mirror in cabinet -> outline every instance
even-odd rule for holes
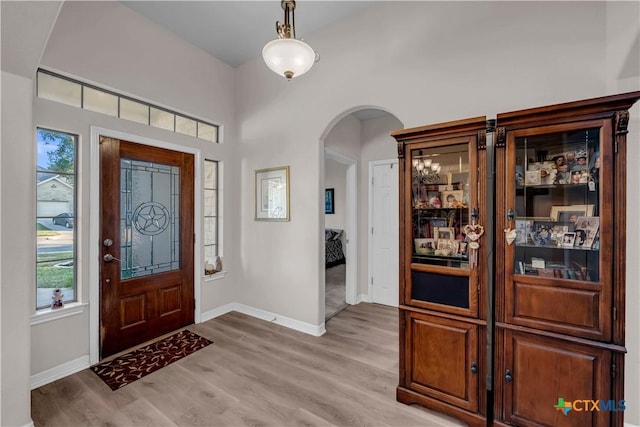
[[[515,190],[514,207],[508,218],[514,231],[513,273],[517,275],[528,275],[594,282],[600,281],[600,236],[602,224],[600,220],[601,203],[600,188],[600,128],[590,128],[515,137],[514,162],[515,166],[514,183]]]
[[[469,242],[464,233],[464,227],[470,221],[470,192],[468,144],[457,144],[432,148],[422,148],[410,150],[411,177],[411,201],[413,246],[412,263],[469,269]]]

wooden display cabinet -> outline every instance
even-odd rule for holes
[[[623,413],[618,404],[623,398],[624,359],[626,170],[626,138],[629,109],[640,96],[640,92],[631,93],[502,114],[497,116],[496,161],[496,196],[497,230],[515,230],[496,237],[496,295],[494,417],[496,425],[541,426],[623,426]],[[609,402],[606,410],[583,409],[579,402],[584,400]],[[578,405],[564,413],[559,399]]]
[[[397,400],[406,403],[416,403],[454,416],[472,425],[486,425],[486,315],[486,286],[482,276],[485,253],[483,236],[476,240],[480,227],[464,227],[481,220],[486,194],[485,181],[478,178],[486,176],[486,117],[476,118],[392,132],[398,143],[399,164],[400,234],[400,383],[397,389]],[[480,245],[474,250],[472,241]]]

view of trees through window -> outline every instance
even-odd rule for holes
[[[36,305],[37,309],[54,307],[54,290],[60,289],[65,303],[77,300],[76,282],[75,241],[76,217],[76,191],[75,187],[77,136],[66,133],[38,128],[37,133],[36,196],[37,200],[36,213],[37,246],[36,273],[37,282]]]

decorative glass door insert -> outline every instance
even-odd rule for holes
[[[121,162],[121,215],[120,220],[121,242],[121,279],[133,278],[180,269],[180,224],[179,209],[180,187],[180,167],[156,163],[152,163],[123,158]]]

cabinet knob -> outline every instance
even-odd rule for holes
[[[470,369],[472,374],[477,374],[478,372],[478,364],[475,362],[473,362]]]
[[[509,383],[511,383],[513,380],[512,372],[511,371],[507,369],[505,375],[505,381]]]

